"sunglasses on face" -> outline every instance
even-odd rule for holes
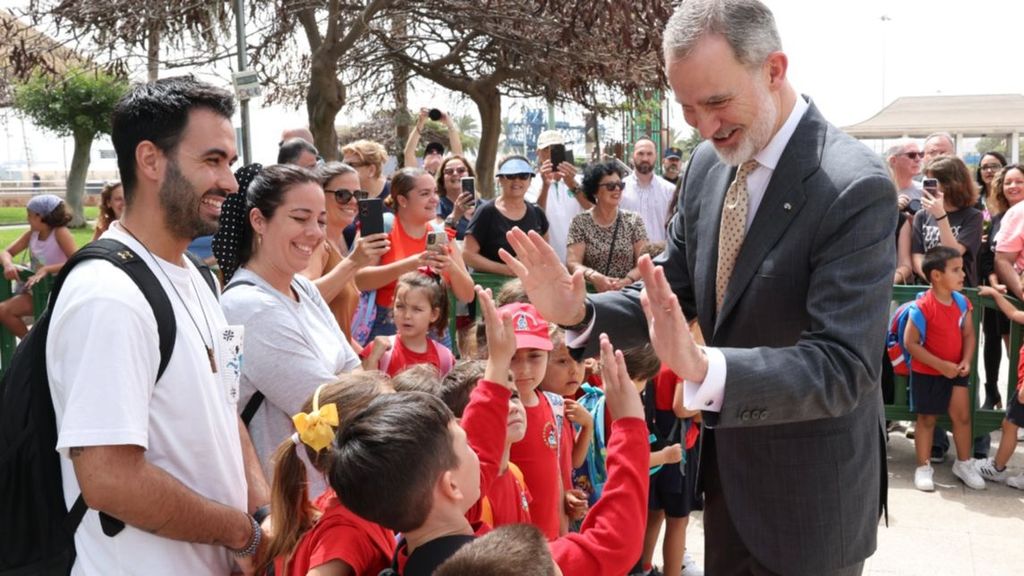
[[[330,190],[326,189],[323,191],[327,194],[333,194],[337,203],[340,204],[348,204],[353,198],[360,200],[368,198],[369,193],[364,190],[350,190],[346,189]]]
[[[451,168],[447,168],[443,171],[445,175],[463,174],[468,172],[465,167],[453,167]]]
[[[499,178],[509,180],[527,180],[531,179],[533,175],[528,173],[521,173],[519,174],[512,174],[500,175]]]
[[[621,181],[614,182],[608,182],[599,184],[599,188],[601,188],[607,191],[612,192],[619,190],[624,190],[625,186],[625,183]]]
[[[921,152],[908,152],[901,155],[913,160],[923,159],[925,153]]]

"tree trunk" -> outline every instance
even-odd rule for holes
[[[396,124],[397,150],[391,151],[399,160],[399,167],[404,163],[404,148],[411,130],[409,113],[407,69],[396,59],[392,67],[392,72],[394,83],[394,89]],[[392,24],[392,36],[396,41],[403,42],[406,34],[406,18],[404,14],[394,16]]]
[[[159,62],[160,40],[161,33],[159,23],[154,23],[149,27],[147,42],[147,80],[150,82],[157,81],[159,72]]]
[[[483,198],[492,198],[494,194],[494,175],[499,139],[502,127],[501,114],[501,95],[497,87],[492,86],[471,93],[470,97],[476,105],[481,119],[481,134],[476,164],[477,190]]]
[[[66,193],[65,200],[72,213],[73,217],[69,227],[77,228],[85,226],[85,221],[83,207],[83,196],[86,177],[90,161],[90,152],[94,134],[80,131],[73,134],[74,148],[71,166],[66,183]]]
[[[313,53],[310,75],[310,82],[306,101],[310,129],[314,137],[314,143],[323,158],[328,162],[341,159],[335,124],[336,117],[345,102],[345,88],[337,76],[337,62],[322,50]]]

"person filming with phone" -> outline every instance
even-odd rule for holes
[[[966,274],[965,287],[977,286],[977,258],[981,245],[983,221],[982,213],[974,207],[978,197],[978,189],[963,161],[954,156],[938,156],[925,165],[921,203],[922,209],[914,215],[912,239],[912,259],[914,272],[921,279],[925,278],[922,268],[925,253],[931,248],[940,244],[960,251],[963,256],[964,268]]]
[[[418,167],[419,163],[416,154],[420,139],[427,119],[436,122],[443,122],[447,129],[450,151],[453,156],[462,156],[463,152],[458,128],[449,115],[437,109],[420,108],[416,124],[411,131],[404,150],[404,167]],[[428,142],[424,150],[422,168],[432,175],[437,175],[445,152],[443,145],[438,142]]]
[[[447,229],[455,230],[455,239],[460,240],[464,238],[466,228],[475,211],[476,200],[475,185],[475,173],[470,163],[461,156],[454,155],[445,158],[436,174],[436,182],[439,195],[438,217],[442,218]]]
[[[566,249],[570,223],[577,215],[593,206],[592,202],[584,195],[577,181],[577,173],[574,163],[571,150],[567,150],[561,133],[556,130],[543,131],[538,137],[537,146],[537,160],[540,172],[532,181],[528,195],[537,199],[536,203],[548,216],[550,241],[563,264],[567,261]]]
[[[394,212],[394,217],[385,219],[393,222],[388,232],[390,248],[375,265],[366,266],[356,274],[356,283],[360,290],[376,290],[376,314],[370,334],[371,339],[377,336],[390,336],[396,333],[393,311],[396,281],[404,274],[426,266],[440,275],[459,301],[468,302],[474,298],[473,282],[466,268],[461,251],[440,226],[435,224],[438,204],[436,180],[424,170],[416,168],[402,168],[391,177],[391,196],[385,201]],[[443,339],[446,335],[433,335]]]

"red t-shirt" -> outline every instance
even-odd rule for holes
[[[564,507],[561,468],[558,455],[559,438],[552,409],[545,395],[538,389],[537,394],[539,401],[536,406],[526,407],[527,425],[525,438],[511,446],[510,458],[522,471],[533,499],[530,510],[532,523],[540,529],[550,541],[558,537],[560,532],[560,517]]]
[[[961,361],[963,351],[962,328],[961,319],[970,317],[962,313],[956,302],[952,300],[948,305],[936,300],[933,291],[929,289],[916,303],[926,321],[926,328],[924,348],[940,359],[956,363]],[[919,361],[912,361],[912,370],[917,373],[933,375],[942,375],[939,371]],[[973,309],[968,299],[967,304],[967,315]]]
[[[447,367],[454,366],[454,357],[451,351],[441,344],[435,345],[429,342],[425,352],[419,353],[411,350],[404,345],[400,337],[396,335],[394,339],[394,345],[391,353],[390,364],[383,370],[383,356],[377,368],[385,372],[389,376],[394,376],[409,367],[420,364],[429,364],[435,366],[442,377],[446,375],[446,371],[442,370],[442,364],[438,351],[448,357]],[[374,344],[372,341],[359,353],[362,358],[368,357],[372,352]]]
[[[284,572],[284,558],[277,558],[274,565],[276,574],[291,576],[305,576],[311,569],[334,560],[341,560],[353,569],[356,575],[377,576],[380,571],[390,567],[396,545],[395,534],[390,530],[361,518],[342,505],[333,491],[329,487],[316,501],[316,506],[324,512],[321,518],[300,540],[289,562],[288,571]]]
[[[510,524],[531,523],[530,507],[531,497],[527,486],[519,481],[514,472],[510,469],[496,478],[487,494],[487,498],[491,507],[492,523],[492,528]],[[510,467],[515,465],[510,463]]]

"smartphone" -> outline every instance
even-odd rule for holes
[[[426,244],[427,242],[427,250],[442,253],[446,252],[448,240],[446,232],[430,231],[427,234]]]
[[[575,161],[573,151],[571,150],[566,150],[565,155],[565,161],[572,165],[575,165]]]
[[[358,199],[358,218],[360,225],[360,230],[361,236],[365,238],[370,235],[384,232],[384,224],[383,219],[384,207],[383,200],[379,198]]]
[[[937,191],[938,187],[938,180],[934,178],[924,178],[922,181],[922,185],[923,189],[933,194]]]
[[[550,148],[550,161],[553,170],[557,170],[559,163],[566,161],[566,150],[564,144],[553,144]]]
[[[469,194],[473,199],[466,204],[466,208],[474,206],[476,201],[475,184],[475,177],[463,177],[461,180],[462,194]]]

